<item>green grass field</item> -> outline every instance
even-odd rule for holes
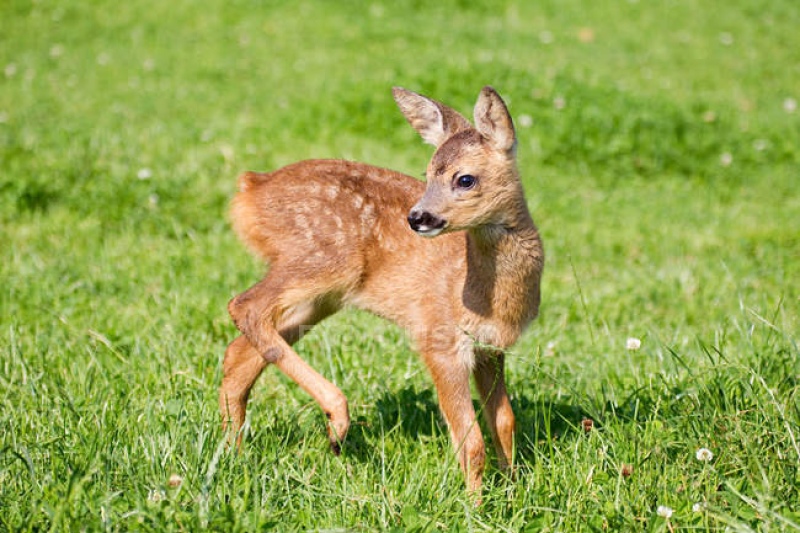
[[[799,531],[800,523],[800,8],[794,0],[466,2],[462,0],[377,2],[333,1],[3,1],[0,12],[0,531],[386,530],[405,531]],[[396,84],[427,94],[469,114],[481,86],[493,84],[506,100],[518,126],[520,162],[530,207],[548,249],[541,316],[511,352],[507,377],[518,421],[516,476],[510,480],[490,466],[482,507],[475,508],[466,494],[428,375],[400,329],[372,317],[349,311],[324,322],[298,345],[298,352],[348,394],[354,423],[340,458],[329,454],[322,412],[298,387],[268,368],[250,398],[248,439],[240,455],[227,450],[216,407],[222,354],[236,332],[225,311],[228,298],[252,285],[264,271],[228,228],[227,204],[241,170],[268,170],[303,158],[340,156],[421,175],[431,154],[396,110],[389,88]],[[713,452],[710,462],[696,458],[701,447]],[[642,340],[639,350],[626,349],[628,337]]]

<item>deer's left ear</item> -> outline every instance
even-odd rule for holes
[[[505,104],[496,91],[488,85],[482,89],[474,109],[475,129],[498,150],[510,152],[516,148],[516,137],[512,120]]]

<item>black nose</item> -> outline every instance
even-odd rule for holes
[[[415,210],[410,212],[407,218],[409,225],[414,231],[421,232],[429,231],[435,229],[439,229],[444,225],[445,221],[437,217],[426,211]]]

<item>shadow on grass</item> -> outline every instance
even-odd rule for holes
[[[377,401],[372,411],[354,420],[344,447],[345,453],[359,460],[367,460],[371,455],[375,439],[382,435],[398,432],[407,439],[449,438],[447,429],[432,389],[417,389],[412,386],[393,392],[385,392]],[[577,434],[583,431],[583,421],[592,417],[586,410],[576,405],[545,399],[534,400],[524,396],[517,396],[511,401],[517,421],[517,452],[522,460],[533,459],[537,454],[537,449],[570,434]],[[488,452],[493,453],[490,434],[482,416],[479,417]],[[481,406],[476,400],[475,408],[480,414]]]
[[[583,433],[583,421],[592,419],[590,413],[580,406],[544,398],[533,400],[523,395],[518,395],[512,401],[512,406],[516,417],[517,429],[516,443],[518,459],[525,461],[532,460],[537,456],[537,451],[542,452],[539,448],[550,445],[554,442],[572,434]]]
[[[367,413],[353,420],[343,451],[349,456],[361,461],[369,461],[374,455],[375,440],[394,433],[398,433],[408,440],[437,438],[448,434],[432,389],[420,389],[410,386],[397,391],[386,391],[375,403],[375,407],[369,409]]]

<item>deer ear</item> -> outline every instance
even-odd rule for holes
[[[496,149],[509,152],[514,150],[516,145],[516,137],[512,120],[505,104],[496,91],[491,86],[487,86],[482,89],[475,106],[474,113],[475,127],[479,133],[491,143]]]
[[[464,117],[454,110],[438,102],[416,93],[399,87],[394,87],[392,92],[395,100],[401,111],[413,128],[418,132],[425,142],[438,147],[454,134],[460,131],[471,128],[470,124]]]

